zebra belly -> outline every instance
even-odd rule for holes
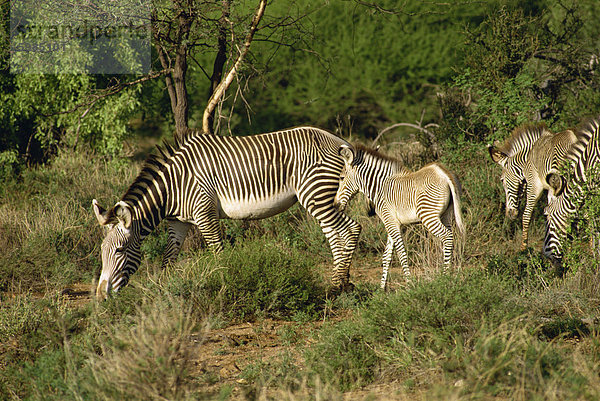
[[[395,214],[396,219],[402,224],[405,225],[417,223],[421,223],[421,219],[417,216],[416,211],[417,210],[411,209],[407,210],[397,210]]]
[[[254,198],[238,200],[229,200],[222,198],[219,199],[219,210],[220,218],[241,219],[260,219],[273,216],[283,212],[289,208],[297,202],[297,198],[294,191],[287,191],[272,196],[268,198],[258,199]]]

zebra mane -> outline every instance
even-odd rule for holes
[[[366,146],[362,144],[354,144],[355,153],[355,157],[353,163],[354,165],[361,163],[364,158],[364,155],[367,154],[372,156],[377,159],[380,159],[392,162],[403,168],[405,167],[402,162],[394,157],[383,154],[372,148]]]
[[[169,162],[175,154],[176,150],[180,148],[180,142],[176,139],[173,144],[167,142],[163,142],[162,146],[158,145],[156,147],[158,153],[149,155],[145,161],[140,172],[126,191],[122,198],[122,200],[128,203],[137,203],[147,191],[150,185],[159,174],[165,170]],[[185,139],[184,143],[188,141]]]
[[[589,166],[587,166],[589,155],[590,142],[596,142],[595,147],[600,139],[600,116],[595,118],[590,118],[583,122],[575,131],[576,132],[577,140],[571,147],[565,158],[570,161],[571,165],[575,168],[576,177],[586,180],[586,171]]]
[[[505,140],[503,144],[498,147],[499,150],[509,156],[513,156],[524,149],[530,146],[546,132],[550,133],[545,123],[528,123],[517,127],[513,130],[510,136]]]

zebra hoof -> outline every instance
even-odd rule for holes
[[[562,260],[557,260],[559,261],[554,261],[552,262],[552,266],[553,272],[555,276],[562,279],[565,275],[567,271],[566,267],[563,265]]]
[[[327,292],[327,296],[334,298],[346,292],[352,292],[355,288],[354,284],[353,284],[349,282],[337,285],[333,285]]]

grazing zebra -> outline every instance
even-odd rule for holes
[[[446,271],[450,263],[453,245],[453,233],[451,225],[451,214],[454,213],[457,229],[462,235],[463,227],[460,200],[460,184],[455,176],[438,163],[432,163],[413,173],[403,167],[399,161],[357,144],[354,149],[348,146],[341,147],[340,153],[346,162],[334,203],[340,210],[344,209],[351,198],[360,190],[373,204],[376,213],[384,224],[388,234],[387,242],[383,257],[383,272],[380,286],[385,289],[389,267],[395,246],[405,277],[410,275],[406,253],[399,225],[421,222],[431,233],[443,242],[443,264]]]
[[[103,268],[97,289],[97,297],[102,298],[123,287],[139,266],[141,257],[140,243],[164,218],[168,225],[168,242],[163,261],[163,267],[175,259],[191,225],[196,224],[210,248],[217,252],[223,249],[219,219],[260,219],[281,213],[298,201],[319,223],[330,245],[334,259],[333,284],[340,289],[349,287],[349,267],[360,231],[360,225],[332,206],[344,162],[339,154],[340,146],[350,146],[347,142],[326,131],[310,127],[299,127],[272,133],[241,137],[227,137],[212,135],[193,135],[178,147],[159,148],[159,155],[148,158],[142,170],[121,199],[107,212],[94,200],[93,209],[100,224],[109,228],[101,247]]]
[[[562,260],[562,243],[566,237],[568,225],[571,219],[580,208],[585,199],[585,187],[591,185],[596,187],[598,183],[598,169],[600,165],[600,117],[587,121],[577,132],[577,141],[565,157],[568,164],[568,177],[563,176],[560,172],[553,171],[548,174],[547,180],[553,188],[556,197],[550,201],[545,210],[547,225],[543,249],[543,253],[556,265],[560,265]]]
[[[571,129],[556,134],[551,132],[542,124],[535,125],[524,125],[516,128],[511,135],[500,147],[488,146],[489,153],[493,161],[502,166],[501,180],[505,190],[506,200],[506,216],[514,220],[518,215],[518,203],[524,183],[526,187],[526,203],[522,219],[522,237],[520,249],[523,250],[527,248],[528,232],[534,207],[544,190],[548,190],[548,200],[552,199],[554,192],[546,178],[550,171],[554,171],[558,169],[570,147],[576,140],[576,135]]]

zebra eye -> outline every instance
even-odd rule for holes
[[[121,253],[125,251],[125,247],[123,246],[119,247],[118,246],[115,250],[117,253]]]

